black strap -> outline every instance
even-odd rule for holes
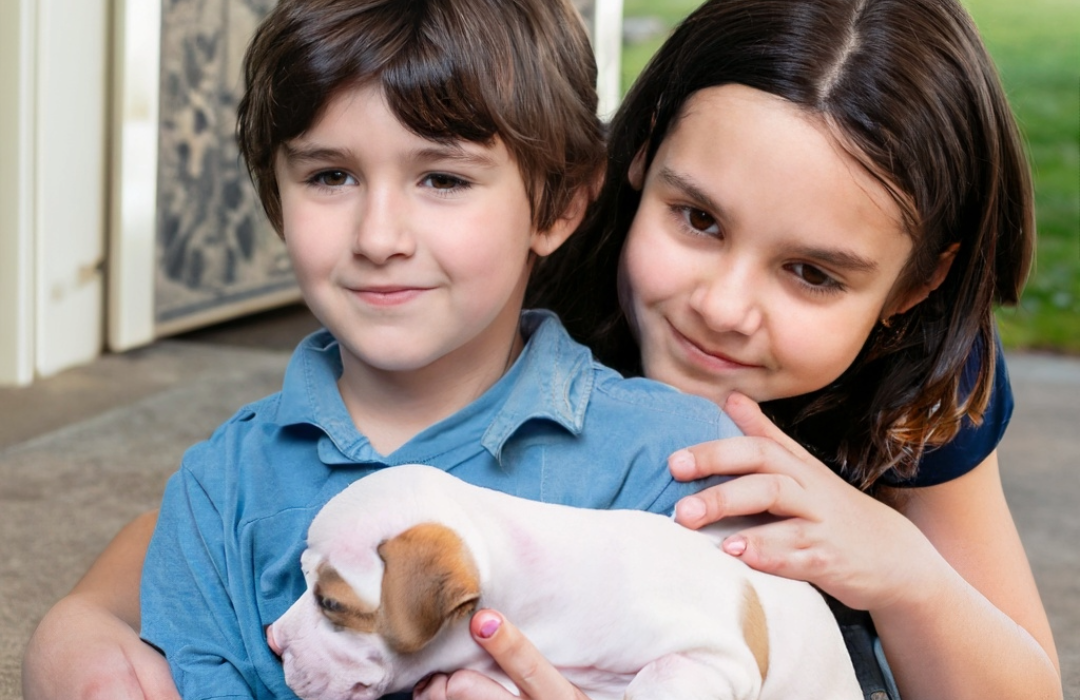
[[[889,694],[888,685],[874,651],[874,641],[877,635],[869,612],[854,610],[849,608],[830,596],[824,595],[838,623],[854,667],[865,700],[901,700]]]

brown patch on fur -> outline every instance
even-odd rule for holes
[[[765,613],[755,589],[750,583],[746,582],[743,599],[743,610],[742,629],[744,637],[757,663],[763,682],[767,676],[769,661],[769,649],[768,632]]]
[[[335,625],[370,634],[376,630],[376,608],[361,601],[354,589],[345,581],[334,567],[324,563],[318,570],[313,593],[323,615]]]
[[[480,593],[479,576],[472,558],[460,537],[451,529],[435,523],[424,523],[413,527],[378,546],[378,552],[385,564],[377,629],[393,650],[402,653],[412,653],[424,647],[438,632],[447,621],[467,616],[475,610]]]

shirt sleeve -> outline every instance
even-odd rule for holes
[[[927,450],[922,457],[916,477],[906,480],[896,480],[887,475],[883,479],[892,485],[900,487],[922,487],[936,485],[950,481],[969,472],[983,462],[998,446],[1012,417],[1014,402],[1003,350],[1000,340],[995,334],[996,351],[995,356],[994,382],[982,422],[977,425],[968,418],[964,418],[959,432],[950,442]],[[972,391],[984,354],[980,345],[969,355],[961,381],[960,390],[964,395]]]
[[[167,483],[156,529],[145,560],[141,589],[142,637],[166,655],[181,697],[187,700],[255,698],[259,680],[244,648],[241,631],[230,597],[222,516],[211,497],[189,469],[183,467]],[[198,446],[185,455],[185,463],[201,452]]]

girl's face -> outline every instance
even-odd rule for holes
[[[846,153],[822,121],[781,98],[737,84],[700,90],[687,101],[645,174],[639,159],[629,173],[632,185],[643,188],[641,202],[623,250],[621,268],[624,306],[639,339],[646,375],[719,402],[735,389],[758,401],[790,397],[822,388],[840,375],[854,360],[876,322],[902,308],[890,296],[912,249],[912,239],[903,230],[900,210],[883,186]]]

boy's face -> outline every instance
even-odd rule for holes
[[[414,375],[433,392],[453,381],[467,383],[494,373],[489,383],[502,374],[518,340],[518,317],[530,266],[530,252],[548,254],[573,230],[561,231],[562,222],[547,233],[535,230],[522,175],[500,140],[489,146],[466,142],[449,145],[427,140],[407,130],[388,108],[379,85],[348,89],[336,95],[307,132],[282,146],[274,166],[281,194],[285,242],[304,296],[313,312],[341,343],[346,383],[358,378],[399,380]]]

